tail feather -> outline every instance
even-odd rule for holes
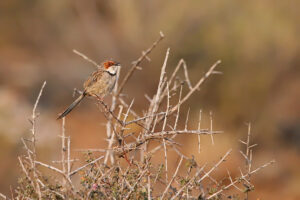
[[[87,95],[83,94],[79,96],[66,110],[61,114],[59,116],[57,119],[57,120],[62,118],[69,114],[82,100],[82,99]]]

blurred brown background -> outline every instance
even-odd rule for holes
[[[209,141],[198,156],[196,142],[192,140],[181,141],[190,144],[184,152],[196,154],[199,160],[215,161],[229,148],[242,148],[237,139],[244,139],[247,131],[246,122],[252,122],[254,141],[260,145],[256,148],[254,159],[260,164],[276,158],[277,163],[266,170],[261,171],[255,178],[256,190],[252,198],[271,199],[299,199],[300,172],[299,168],[300,160],[300,78],[300,44],[299,40],[300,30],[299,15],[300,1],[261,0],[243,1],[198,1],[188,0],[182,1],[160,0],[148,1],[131,0],[89,1],[78,0],[54,1],[28,0],[24,1],[12,0],[7,1],[1,0],[0,5],[0,191],[8,195],[10,185],[16,186],[18,172],[17,155],[21,155],[23,149],[20,139],[28,134],[30,126],[27,119],[30,115],[34,101],[43,81],[48,82],[39,106],[40,117],[38,121],[38,142],[40,146],[38,157],[46,161],[57,159],[60,123],[54,119],[72,100],[73,87],[81,88],[82,82],[95,68],[73,53],[71,49],[77,49],[98,62],[112,58],[121,62],[123,72],[129,69],[131,62],[140,56],[142,50],[146,49],[158,38],[160,29],[167,36],[151,55],[152,63],[144,62],[142,71],[137,72],[123,91],[135,100],[135,108],[141,110],[145,107],[144,93],[152,95],[156,87],[159,73],[167,47],[171,48],[168,70],[172,71],[180,58],[184,58],[190,70],[190,77],[193,83],[218,59],[222,60],[219,70],[223,72],[223,76],[213,76],[189,102],[192,108],[191,116],[196,117],[199,109],[203,109],[206,121],[209,121],[209,112],[213,111],[215,128],[224,131],[223,135],[215,137],[216,146],[212,147]],[[67,119],[67,132],[72,138],[73,149],[105,147],[105,136],[104,117],[96,108],[92,100],[86,100]],[[237,155],[233,158],[237,162],[230,167],[236,170],[243,160]],[[212,153],[217,156],[211,158]]]

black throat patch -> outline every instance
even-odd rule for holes
[[[105,71],[111,76],[115,76],[116,74],[117,73],[112,73],[108,71]]]

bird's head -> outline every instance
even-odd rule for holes
[[[111,75],[113,76],[116,75],[116,74],[118,70],[118,66],[119,68],[120,64],[121,63],[110,60],[107,60],[109,61],[102,62],[104,63],[102,64],[105,70],[106,71]]]

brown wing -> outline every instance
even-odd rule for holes
[[[98,70],[98,71],[93,72],[87,80],[85,81],[83,87],[84,85],[84,89],[88,88],[89,87],[90,87],[95,83],[102,77],[103,73],[103,71],[102,70]]]

